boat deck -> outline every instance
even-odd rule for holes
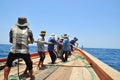
[[[68,61],[68,62],[63,63],[59,58],[56,60],[56,64],[49,64],[51,61],[49,55],[46,55],[46,57],[44,63],[47,66],[40,69],[37,69],[36,67],[38,63],[39,59],[39,57],[34,58],[32,59],[33,63],[33,68],[34,72],[33,73],[35,76],[35,80],[100,80],[96,73],[95,72],[92,68],[90,64],[87,61],[82,55],[80,55],[78,51],[74,51],[72,54],[74,55],[69,56]],[[19,67],[19,70],[20,80],[30,80],[29,75],[22,75],[23,72],[25,68],[25,64],[24,61],[22,61],[18,64],[20,64]],[[18,68],[17,66],[13,66],[15,67],[12,67],[9,75],[9,79],[11,78],[15,78],[17,76],[18,72]],[[0,74],[1,79],[3,79],[3,77],[4,71],[2,70],[1,69]]]

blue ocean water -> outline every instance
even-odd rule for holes
[[[11,45],[9,44],[0,44],[0,58],[3,58],[8,56],[9,51],[11,47]],[[29,52],[32,53],[36,52],[37,51],[37,47],[35,46],[30,46],[29,48]]]
[[[84,50],[85,50],[91,54],[105,63],[112,67],[120,72],[120,49],[113,49],[99,48],[84,48]],[[11,45],[7,44],[0,44],[0,58],[7,57],[7,56],[9,52],[9,48],[10,50]],[[37,50],[37,46],[32,46],[28,47],[30,48],[30,53],[36,52]]]
[[[84,50],[88,52],[100,60],[112,67],[120,72],[120,49],[113,49],[99,48],[84,48]]]

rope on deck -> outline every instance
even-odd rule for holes
[[[57,67],[56,70],[59,66],[62,67],[84,67],[88,70],[92,77],[92,80],[96,80],[96,78],[95,74],[91,68],[90,69],[91,65],[89,65],[89,64],[85,62],[85,58],[83,56],[77,55],[72,55],[76,57],[68,62],[75,61],[76,59],[80,59],[84,64],[84,66],[75,66],[67,65],[63,65],[67,62],[59,64],[47,64],[45,65],[49,67],[45,68],[45,69],[49,69]],[[10,75],[8,80],[20,80],[19,77],[19,75]],[[44,76],[44,79],[46,79],[53,71],[54,73],[54,69],[52,72],[51,70],[51,73],[50,72],[48,76]],[[36,73],[37,75],[37,72]]]
[[[90,72],[90,73],[92,77],[92,80],[96,80],[96,76],[92,69],[88,67],[85,68]],[[76,59],[79,59],[83,61],[81,62],[83,62],[85,66],[90,65],[86,62],[85,61],[85,57],[78,55],[77,54]]]
[[[17,66],[17,73],[18,71],[17,75],[10,75],[8,78],[8,80],[20,80],[19,69],[19,65],[20,59],[18,58],[16,62]]]
[[[96,76],[92,69],[90,67],[92,66],[90,65],[86,62],[85,61],[85,57],[78,55],[72,55],[76,57],[68,62],[72,61],[76,61],[74,60],[79,59],[84,63],[84,66],[75,66],[67,65],[63,65],[66,63],[56,64],[48,64],[45,66],[51,66],[53,67],[49,67],[51,68],[56,66],[63,67],[85,67],[89,72],[91,74],[92,80],[96,80]],[[49,68],[48,68],[48,69],[49,69]]]
[[[10,75],[8,78],[8,80],[20,80],[18,76],[16,75]]]
[[[79,66],[69,65],[57,64],[46,64],[46,66],[53,66],[66,67],[91,67],[91,65]]]

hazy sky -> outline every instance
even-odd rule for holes
[[[47,32],[46,39],[47,41],[51,33],[54,33],[59,36],[65,33],[69,34],[71,39],[74,37],[78,37],[79,39],[79,46],[83,45],[84,47],[101,48],[119,48],[120,50],[120,0],[0,0],[0,38],[0,44],[8,44],[9,42],[9,32],[11,28],[11,27],[15,25],[19,16],[26,16],[30,24],[29,28],[33,31],[33,33],[35,40],[37,39],[39,34],[41,30],[46,30]]]

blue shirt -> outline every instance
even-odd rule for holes
[[[48,51],[53,51],[54,49],[54,45],[57,44],[57,40],[56,42],[55,38],[50,38],[49,41],[50,42],[54,44],[48,44]]]
[[[69,51],[70,50],[70,46],[69,39],[68,38],[64,38],[63,43],[63,51]]]
[[[70,44],[75,45],[76,41],[76,39],[75,41],[74,39],[70,41]]]

